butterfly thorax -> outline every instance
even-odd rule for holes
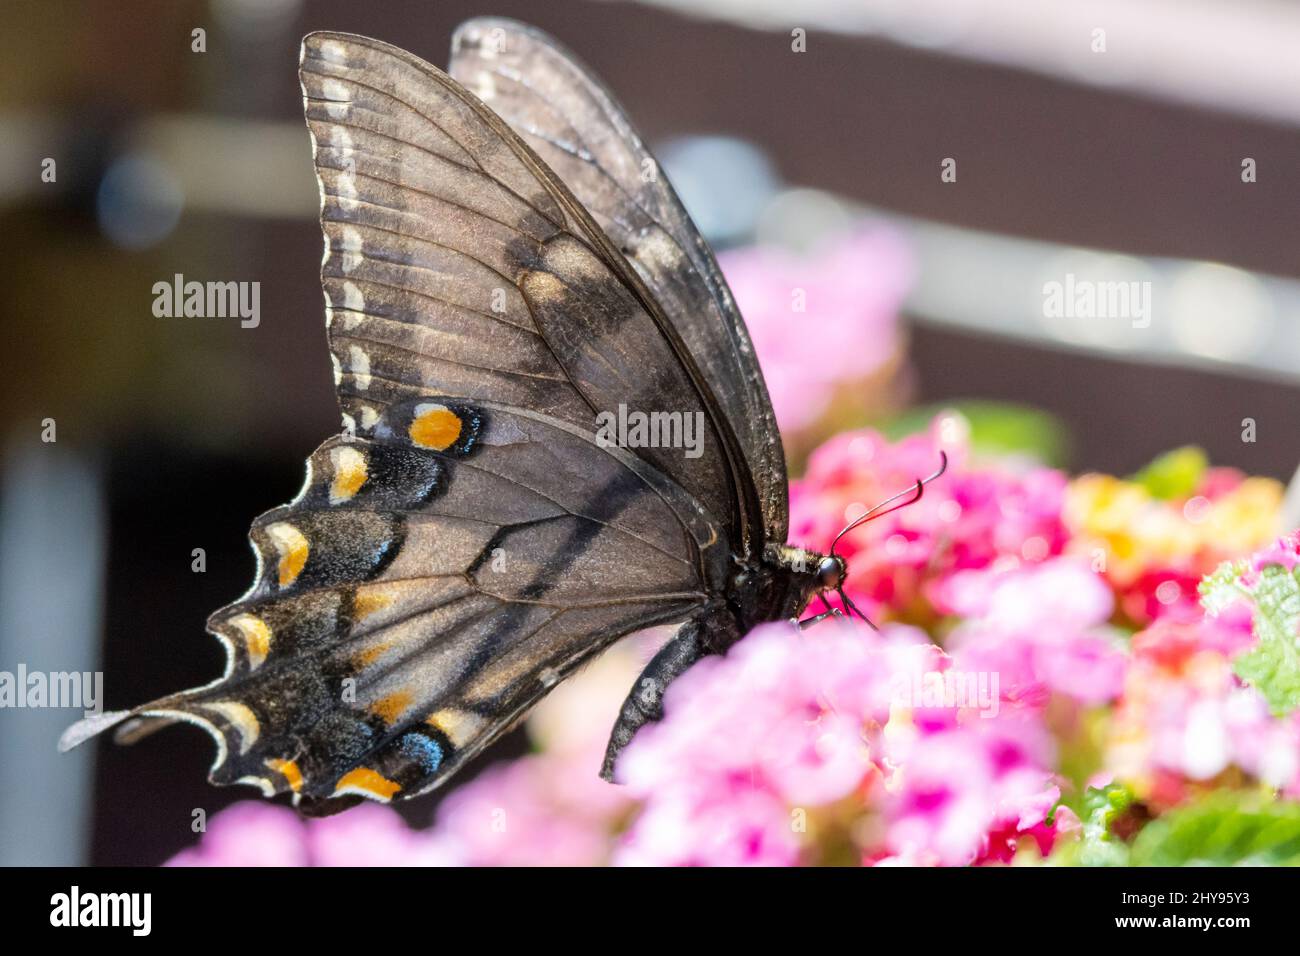
[[[829,586],[837,586],[847,571],[842,558],[825,556],[802,548],[783,545],[767,547],[758,561],[740,566],[732,577],[728,595],[728,602],[742,634],[762,622],[798,618],[813,598]],[[833,569],[835,580],[829,581],[828,572]]]

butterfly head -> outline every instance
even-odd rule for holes
[[[838,555],[832,554],[822,558],[819,563],[816,576],[818,587],[823,591],[836,591],[840,589],[847,577],[847,563],[844,558]]]

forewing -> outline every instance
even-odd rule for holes
[[[767,391],[745,325],[709,248],[690,219],[672,187],[613,96],[593,74],[551,36],[524,24],[501,18],[477,18],[460,25],[453,39],[450,73],[502,117],[555,172],[591,214],[640,275],[682,337],[739,438],[760,498],[767,540],[785,543],[788,523],[787,479],[781,443]]]
[[[727,524],[731,540],[742,546],[762,530],[759,505],[744,453],[696,364],[654,296],[560,181],[498,117],[448,76],[406,52],[362,37],[314,33],[303,42],[301,78],[321,189],[326,251],[322,273],[340,400],[351,427],[365,436],[388,403],[431,392],[528,407],[591,431],[602,414],[670,412],[702,427],[699,455],[684,455],[682,447],[635,447],[633,452],[678,483]]]
[[[492,403],[470,404],[451,397],[424,397],[389,406],[368,437],[330,439],[311,455],[306,485],[293,502],[257,518],[249,536],[258,557],[258,579],[244,598],[212,615],[208,626],[227,646],[227,672],[211,685],[146,704],[130,715],[188,720],[212,731],[219,743],[212,781],[250,783],[332,809],[345,798],[400,799],[430,790],[505,730],[555,683],[620,636],[651,625],[683,619],[708,602],[710,583],[726,572],[727,550],[718,530],[689,496],[638,458],[550,418]]]

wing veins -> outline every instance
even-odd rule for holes
[[[370,229],[446,250],[457,256],[477,264],[497,276],[504,282],[517,287],[517,280],[509,278],[495,267],[463,250],[434,240],[401,232],[371,223],[356,220],[325,219],[321,221],[335,223],[357,228]],[[331,252],[353,252],[370,261],[380,262],[410,268],[441,275],[439,271],[430,267],[366,253],[365,249],[355,250],[336,250],[331,247]],[[400,212],[394,208],[375,203],[366,203],[376,208],[381,208],[396,212]]]
[[[474,164],[473,168],[456,163],[468,172],[475,172],[495,185],[504,192],[514,196],[521,203],[531,209],[558,229],[566,229],[565,224],[554,220],[549,214],[538,208],[530,201],[517,193],[514,189],[494,176],[486,170],[474,155],[474,151],[470,149],[457,137],[452,135],[440,124],[412,104],[407,102],[397,95],[373,86],[346,74],[331,74],[318,71],[314,71],[318,76],[343,82],[348,82],[364,89],[368,89],[404,106],[417,116],[421,117],[431,127],[437,130],[467,153]],[[431,76],[440,88],[455,96],[472,109],[473,105],[464,100],[453,87],[438,80],[436,76]],[[352,101],[327,101],[323,102],[345,102],[351,109]],[[366,127],[355,127],[351,127],[366,130]],[[335,121],[324,121],[342,125]],[[374,46],[367,48],[375,50]],[[398,142],[404,142],[393,137]]]
[[[538,334],[536,330],[516,325],[495,314],[478,310],[428,293],[372,278],[361,277],[349,278],[340,275],[328,277],[344,281],[351,281],[358,284],[364,283],[399,292],[406,293],[440,303],[455,310],[469,312],[501,323],[513,328]],[[433,331],[431,326],[422,326]]]

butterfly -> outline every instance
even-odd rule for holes
[[[217,741],[212,782],[254,784],[268,796],[287,792],[306,813],[332,813],[362,800],[403,800],[435,789],[522,718],[551,688],[619,638],[654,625],[678,625],[629,693],[613,729],[601,774],[611,779],[618,755],[641,726],[660,717],[666,686],[703,656],[723,653],[758,622],[799,618],[814,597],[843,591],[845,560],[787,546],[787,477],[779,431],[746,328],[710,250],[612,94],[555,40],[521,23],[486,17],[458,27],[448,74],[389,44],[355,35],[313,32],[301,44],[300,79],[320,190],[326,323],[344,429],[310,455],[304,487],[293,501],[256,518],[249,533],[258,568],[250,591],[207,621],[228,654],[220,679],[134,708],[87,718],[63,735],[64,750],[112,726],[128,742],[176,720],[199,724]],[[691,454],[671,441],[609,441],[601,425],[632,412],[700,424]],[[923,489],[927,479],[857,520]]]

